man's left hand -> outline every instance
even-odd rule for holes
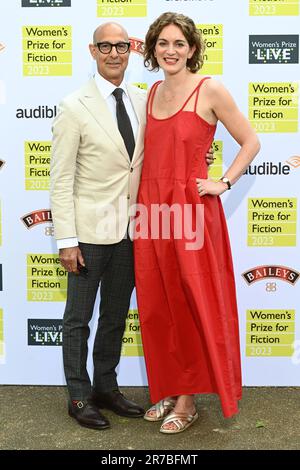
[[[205,159],[206,157],[206,162],[209,167],[213,162],[215,159],[214,155],[214,151],[213,146],[211,146],[207,153]]]

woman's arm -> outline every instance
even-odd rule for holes
[[[241,112],[238,108],[231,95],[222,84],[214,80],[209,80],[204,84],[203,96],[204,100],[209,104],[211,112],[217,119],[221,121],[231,135],[241,147],[238,153],[230,166],[224,175],[233,184],[240,178],[256,155],[260,148],[260,144],[256,134],[250,123]],[[221,181],[215,182],[208,180],[197,179],[198,187],[202,189],[199,193],[201,196],[205,194],[221,194],[228,188],[227,184]]]

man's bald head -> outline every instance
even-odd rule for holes
[[[124,36],[124,40],[127,41],[129,40],[127,32],[123,26],[115,22],[108,22],[98,26],[94,32],[93,37],[93,43],[95,44],[98,42],[100,42],[102,37],[107,34],[111,35],[116,34],[120,34],[120,33]]]
[[[125,71],[127,67],[130,53],[130,48],[126,53],[119,53],[117,49],[116,45],[122,43],[129,43],[128,33],[120,24],[113,22],[108,22],[97,27],[93,35],[93,44],[89,44],[89,48],[92,56],[96,61],[99,74],[104,78],[117,86],[119,86],[123,79]],[[97,48],[97,43],[108,43],[112,46],[109,53],[103,53]],[[127,44],[125,48],[127,50]]]

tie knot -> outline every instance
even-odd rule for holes
[[[113,92],[112,94],[115,96],[116,101],[122,101],[122,97],[124,90],[121,88],[116,88]]]

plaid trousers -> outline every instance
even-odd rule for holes
[[[65,376],[71,400],[86,400],[91,394],[91,382],[86,368],[87,364],[88,347],[87,342],[90,332],[88,324],[92,317],[98,288],[100,282],[100,303],[98,325],[93,348],[93,362],[94,366],[93,385],[94,390],[100,392],[107,392],[118,388],[115,369],[119,362],[126,319],[134,284],[133,243],[128,237],[118,243],[110,245],[100,245],[79,243],[79,247],[83,255],[88,272],[87,278],[73,273],[68,273],[68,282],[67,299],[63,322],[63,356]]]

